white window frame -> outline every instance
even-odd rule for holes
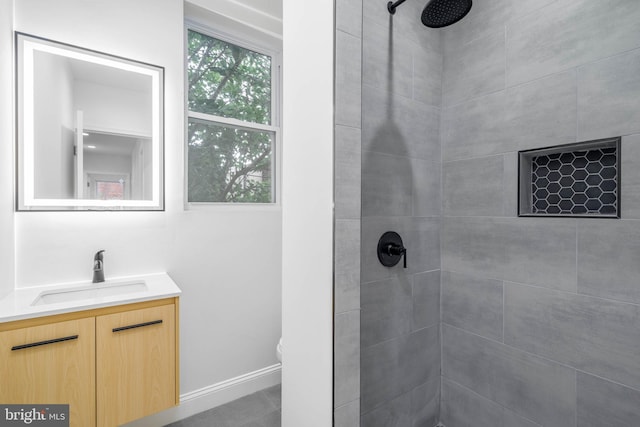
[[[280,210],[281,206],[280,190],[281,186],[281,157],[282,147],[280,122],[281,118],[281,86],[281,52],[265,45],[260,45],[230,34],[215,30],[210,27],[191,20],[186,20],[184,34],[184,76],[185,142],[183,146],[184,152],[184,201],[185,209],[190,209],[218,207],[233,207],[254,209],[274,207]],[[190,118],[201,120],[216,125],[226,125],[248,130],[272,132],[274,136],[272,143],[271,162],[271,181],[272,201],[268,203],[214,202],[190,202],[188,192],[188,127]],[[250,122],[192,111],[188,107],[189,92],[188,75],[188,31],[194,31],[202,34],[270,57],[271,61],[271,125]]]

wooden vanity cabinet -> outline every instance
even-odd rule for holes
[[[176,362],[175,351],[175,314],[174,305],[159,306],[96,317],[96,332],[97,354],[96,370],[97,398],[97,427],[117,426],[176,405],[176,375],[168,374],[175,371]]]
[[[95,318],[81,319],[23,328],[0,332],[0,404],[69,404],[70,427],[83,427],[95,425]]]
[[[178,297],[4,323],[0,323],[0,403],[14,404],[70,404],[70,427],[114,427],[168,408],[179,403],[178,347]]]

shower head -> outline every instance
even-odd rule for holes
[[[472,7],[472,0],[429,0],[422,13],[421,20],[424,25],[431,28],[442,28],[453,24],[465,17]],[[407,0],[397,0],[396,2],[388,1],[387,8],[390,13],[394,14],[397,7]]]
[[[472,0],[430,0],[423,10],[421,20],[424,25],[431,28],[442,28],[453,24],[464,18],[468,13],[472,6]]]

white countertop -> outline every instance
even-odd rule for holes
[[[154,274],[121,277],[110,279],[98,284],[91,284],[91,282],[77,282],[16,289],[0,300],[0,323],[78,311],[173,297],[180,295],[181,291],[167,273],[156,273]],[[127,283],[139,283],[144,282],[147,289],[134,292],[45,304],[33,305],[37,298],[42,295],[57,292],[73,291],[77,288],[94,286],[103,288],[121,285]]]

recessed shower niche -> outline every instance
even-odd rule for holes
[[[568,216],[620,218],[620,137],[571,144],[519,152],[519,216]]]

